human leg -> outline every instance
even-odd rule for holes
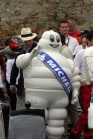
[[[10,91],[10,86],[8,82],[6,80],[6,84],[7,92],[10,98],[10,106],[12,111],[15,110],[16,110],[16,106],[17,98],[16,93]]]
[[[25,91],[23,89],[23,93],[19,96],[17,94],[17,104],[16,108],[17,110],[22,109],[26,108],[25,107]]]
[[[69,98],[69,103],[67,107],[67,113],[68,115],[64,122],[65,132],[62,137],[62,139],[67,139],[68,123],[68,118],[70,118],[72,125],[73,127],[77,121],[78,121],[79,117],[77,110],[77,109],[76,105],[72,104],[71,103],[71,95]]]
[[[69,103],[68,108],[67,106],[67,111],[72,124],[74,126],[78,119],[79,119],[79,115],[78,114],[76,105]]]
[[[81,114],[79,119],[75,125],[72,129],[71,134],[76,136],[77,137],[80,135],[83,130],[84,130],[84,137],[87,138],[91,138],[92,136],[91,132],[88,128],[88,109],[90,105],[91,95],[91,85],[87,86],[83,86],[80,88],[80,92],[82,103],[82,110],[83,110],[82,114]]]

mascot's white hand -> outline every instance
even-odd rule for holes
[[[78,97],[79,93],[78,90],[73,90],[72,95],[71,105],[72,104],[76,104],[77,100],[78,102]]]
[[[40,45],[38,45],[32,50],[31,55],[33,57],[34,57],[38,55],[41,48]]]

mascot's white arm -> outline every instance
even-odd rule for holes
[[[38,55],[40,48],[40,46],[38,46],[35,48],[29,53],[19,55],[16,60],[16,64],[18,68],[23,69],[27,67],[30,63],[34,56],[35,57],[37,55]]]
[[[81,78],[79,74],[80,72],[80,70],[76,67],[75,66],[73,61],[69,59],[68,60],[71,66],[73,71],[71,72],[73,72],[73,76],[71,80],[72,86],[72,99],[71,103],[74,104],[78,101],[78,97],[79,93],[78,91],[80,87],[80,82]]]

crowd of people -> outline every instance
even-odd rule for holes
[[[67,111],[68,115],[64,125],[65,127],[65,132],[63,136],[62,135],[62,139],[68,139],[66,138],[73,139],[79,139],[79,137],[81,137],[82,130],[83,131],[84,139],[92,139],[92,134],[90,130],[88,128],[88,109],[90,104],[91,98],[91,93],[92,87],[91,83],[87,81],[85,77],[84,64],[83,58],[85,49],[89,47],[93,46],[93,31],[84,30],[83,32],[76,30],[76,24],[74,20],[73,19],[70,19],[66,20],[61,20],[60,24],[59,25],[59,33],[61,38],[62,46],[61,54],[67,58],[73,60],[75,64],[75,66],[79,68],[80,72],[81,80],[81,86],[79,92],[79,96],[78,96],[81,108],[82,108],[82,113],[79,118],[76,104],[73,104],[71,101],[72,96],[70,94],[69,99],[69,104],[67,107]],[[11,56],[5,61],[4,57],[3,56],[1,52],[0,55],[0,98],[6,99],[10,104],[11,111],[17,110],[25,108],[25,92],[23,74],[22,70],[17,68],[16,63],[16,58],[17,56],[22,54],[29,53],[36,47],[38,42],[34,41],[34,40],[37,36],[37,34],[32,32],[32,30],[28,27],[26,28],[22,28],[21,31],[21,35],[19,36],[24,42],[24,47],[21,52],[20,52],[15,56]],[[68,117],[69,117],[73,126],[69,137],[67,137],[68,123]],[[10,44],[11,43],[7,44],[10,45]]]

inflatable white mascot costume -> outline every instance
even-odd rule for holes
[[[48,124],[46,128],[47,135],[49,139],[60,139],[65,130],[64,127],[64,119],[66,118],[67,114],[66,107],[69,103],[68,99],[68,95],[69,95],[71,89],[73,90],[72,95],[72,103],[75,103],[77,99],[78,95],[78,90],[80,86],[80,79],[79,72],[78,68],[75,68],[74,65],[73,61],[66,59],[60,52],[62,48],[61,40],[59,34],[57,33],[52,30],[48,31],[45,31],[42,36],[36,48],[30,53],[23,54],[19,56],[18,57],[16,61],[17,67],[23,69],[24,82],[25,86],[26,100],[27,101],[31,102],[31,107],[34,108],[42,108],[46,109],[47,117],[47,122]]]

